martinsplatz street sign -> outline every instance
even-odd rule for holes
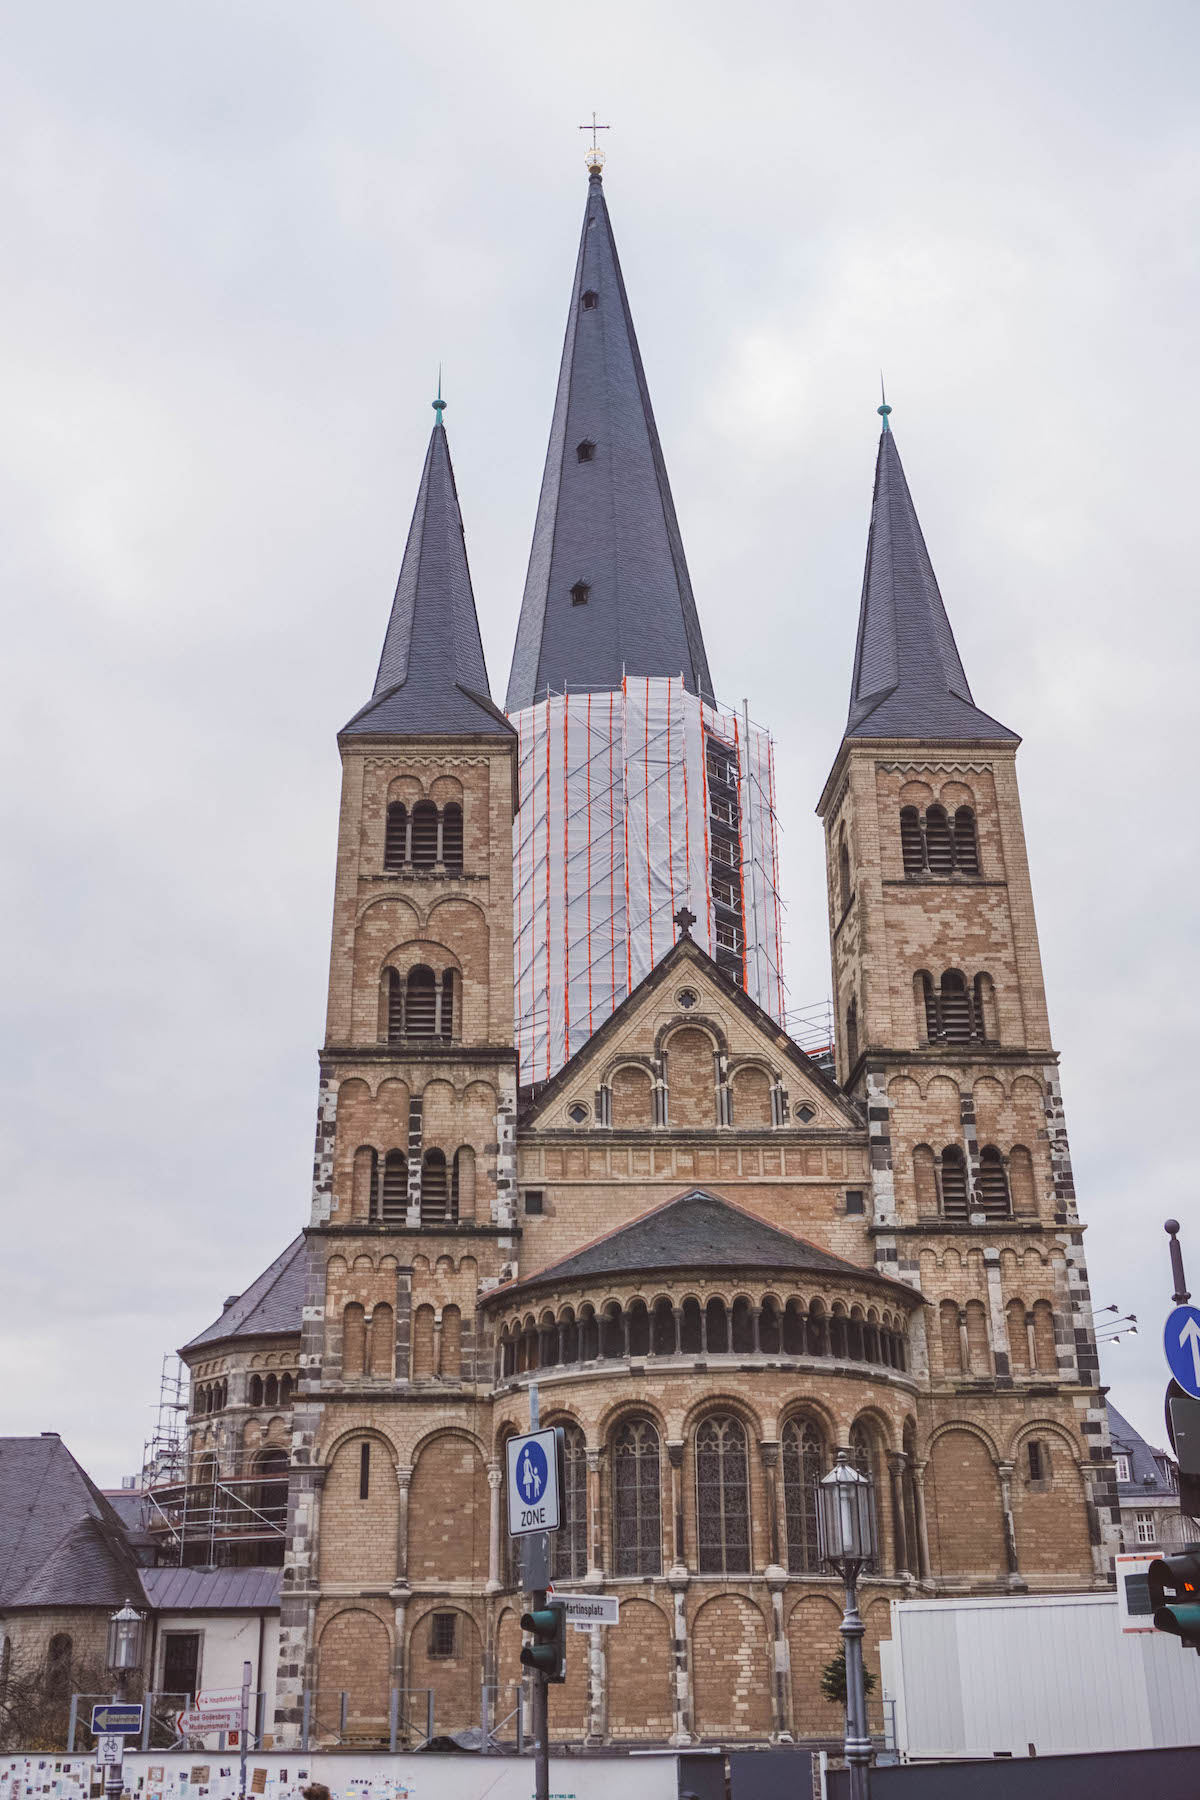
[[[561,1502],[556,1431],[547,1428],[507,1440],[507,1484],[509,1531],[515,1537],[559,1528]]]

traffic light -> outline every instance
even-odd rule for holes
[[[1185,1646],[1200,1650],[1200,1545],[1192,1545],[1180,1554],[1154,1560],[1149,1566],[1146,1576],[1155,1629],[1181,1638]]]
[[[520,1658],[522,1665],[539,1673],[546,1682],[563,1683],[566,1677],[566,1653],[565,1610],[562,1604],[551,1601],[541,1608],[523,1615],[520,1620],[521,1630],[532,1634],[534,1641],[521,1649]]]

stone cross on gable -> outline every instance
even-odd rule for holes
[[[673,916],[673,920],[679,928],[681,938],[690,938],[691,928],[697,921],[696,915],[689,910],[686,905],[679,909]]]

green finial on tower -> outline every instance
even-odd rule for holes
[[[881,370],[881,405],[876,409],[883,422],[882,428],[885,433],[889,430],[888,418],[892,410],[886,401],[883,375]]]
[[[448,403],[443,400],[441,391],[442,381],[442,374],[441,365],[439,365],[437,398],[431,403],[436,415],[436,421],[439,426],[443,424],[443,413]]]

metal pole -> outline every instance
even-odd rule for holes
[[[70,1756],[74,1754],[79,1695],[72,1693],[69,1717],[67,1752]]]
[[[399,1690],[391,1688],[389,1698],[389,1747],[390,1753],[395,1754],[397,1746],[399,1711]]]
[[[108,1800],[118,1800],[124,1789],[123,1762],[107,1764],[105,1775],[105,1793]],[[116,1691],[113,1697],[115,1703],[119,1704],[125,1701],[128,1677],[127,1670],[121,1669],[116,1672]]]
[[[1176,1305],[1186,1304],[1190,1298],[1190,1294],[1186,1287],[1181,1249],[1176,1238],[1180,1228],[1177,1220],[1167,1220],[1163,1226],[1170,1239],[1170,1250],[1172,1273],[1175,1289],[1173,1300]]]
[[[535,1800],[549,1800],[548,1690],[548,1684],[540,1671],[533,1674],[532,1704],[535,1765]],[[536,1612],[546,1607],[547,1593],[543,1587],[532,1592],[532,1610]]]
[[[141,1737],[141,1748],[144,1752],[150,1749],[150,1737],[153,1707],[155,1696],[153,1691],[149,1691],[144,1696],[144,1704],[143,1725]]]
[[[302,1709],[301,1748],[304,1753],[308,1752],[309,1747],[311,1712],[311,1691],[306,1686],[302,1695]]]
[[[246,1794],[247,1739],[249,1724],[250,1686],[251,1680],[251,1664],[248,1660],[243,1663],[239,1718],[240,1728],[239,1740],[240,1745],[239,1793],[243,1800]]]
[[[846,1568],[846,1593],[844,1618],[840,1629],[844,1644],[847,1700],[844,1754],[849,1776],[850,1800],[869,1800],[871,1743],[867,1725],[862,1653],[862,1641],[865,1629],[858,1607],[856,1587],[858,1570],[851,1562]]]

